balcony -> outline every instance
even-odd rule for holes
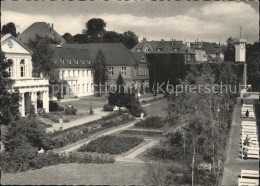
[[[12,79],[16,81],[15,82],[13,86],[14,88],[17,87],[26,87],[41,86],[48,86],[49,84],[49,83],[48,79],[38,78],[33,77],[31,78],[26,78]]]

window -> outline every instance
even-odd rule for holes
[[[121,71],[121,75],[126,75],[126,67],[122,67]]]
[[[80,94],[80,84],[78,84],[78,94]]]
[[[141,68],[139,68],[139,77],[141,74]]]
[[[187,58],[187,60],[190,60],[190,55],[188,53]]]
[[[85,84],[82,84],[82,90],[84,94],[85,92]]]
[[[89,89],[89,84],[87,84],[86,86],[86,90],[88,93]]]
[[[82,76],[80,74],[80,70],[78,70],[78,76]]]
[[[113,74],[113,67],[108,67],[108,72],[111,77]]]
[[[150,52],[151,50],[148,45],[147,45],[144,50],[146,52]]]
[[[20,62],[20,67],[21,77],[25,77],[25,62],[23,58]]]
[[[78,64],[78,59],[76,59],[76,64]]]
[[[69,59],[69,64],[71,64],[71,59]]]
[[[142,50],[139,48],[137,48],[136,51],[139,52]]]
[[[64,65],[64,59],[63,57],[62,62]]]
[[[158,53],[159,52],[163,51],[163,49],[161,48],[157,48]]]
[[[76,74],[76,71],[74,69],[73,71],[73,75],[75,78]]]
[[[11,77],[13,76],[13,71],[12,67],[9,67],[8,70],[8,76]]]
[[[91,76],[95,75],[94,74],[94,71],[92,69],[91,71]]]
[[[70,74],[70,70],[68,70],[68,76],[72,75]]]
[[[92,82],[91,86],[91,90],[93,93],[94,89],[94,84]]]
[[[89,76],[89,70],[87,70],[87,76]]]

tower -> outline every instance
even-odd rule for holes
[[[239,40],[234,43],[235,49],[235,62],[239,63],[244,64],[243,76],[243,80],[242,85],[243,85],[241,91],[241,97],[243,97],[243,96],[247,91],[247,72],[246,55],[246,46],[247,40],[244,38],[240,38]]]

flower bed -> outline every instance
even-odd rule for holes
[[[135,126],[135,127],[142,128],[147,128],[158,129],[164,127],[165,122],[159,117],[155,116],[151,116],[153,117],[149,117],[144,120],[141,121],[136,123]]]
[[[118,112],[116,112],[112,114],[102,118],[102,119],[84,124],[82,125],[73,127],[62,131],[58,131],[50,134],[49,135],[52,139],[52,144],[49,144],[55,149],[60,148],[85,138],[92,134],[108,128],[114,127],[125,124],[128,122],[133,121],[134,119],[130,114],[126,113]]]
[[[116,154],[120,154],[129,150],[136,146],[142,142],[143,142],[143,138],[135,137],[131,137],[113,136],[103,136],[105,137],[96,138],[98,139],[92,141],[86,145],[81,146],[78,150],[80,152],[94,152],[103,153]]]
[[[162,132],[152,131],[148,131],[132,130],[125,130],[123,131],[119,134],[128,135],[143,136],[157,137],[161,137],[162,136]]]

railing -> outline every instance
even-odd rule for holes
[[[14,87],[29,86],[38,86],[45,85],[43,86],[49,85],[49,81],[47,79],[39,78],[22,78],[18,79],[14,79],[15,81],[15,82],[13,86]]]

